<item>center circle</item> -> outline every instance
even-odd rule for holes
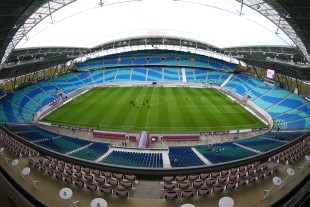
[[[143,103],[147,105],[158,105],[163,103],[166,102],[167,98],[165,96],[159,95],[141,95],[143,96],[138,96],[136,99],[136,103],[140,105],[143,105]]]

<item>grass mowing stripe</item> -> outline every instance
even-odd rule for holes
[[[176,105],[178,110],[177,112],[180,116],[181,118],[179,126],[187,126],[191,127],[193,126],[197,126],[195,119],[190,111],[189,106],[189,98],[182,88],[176,88],[176,89],[172,91],[175,96],[178,103]],[[193,111],[192,111],[192,112],[196,113]],[[181,121],[182,119],[182,123]]]
[[[199,120],[203,120],[205,122],[210,124],[208,120],[208,114],[211,112],[208,110],[206,110],[206,106],[205,108],[203,102],[201,99],[201,95],[198,90],[186,90],[188,97],[189,95],[191,97],[190,101],[194,104],[191,104],[193,109],[195,109],[196,113],[194,113],[195,119]]]
[[[158,95],[161,97],[166,97],[169,95],[166,94],[170,94],[167,101],[167,97],[166,99],[159,107],[158,105],[158,111],[157,125],[161,127],[170,127],[171,125],[171,123],[170,118],[174,115],[172,114],[170,109],[174,107],[176,103],[171,101],[171,92],[169,92],[169,88],[163,88],[163,90],[158,90]]]
[[[147,128],[148,127],[148,123],[150,112],[149,108],[148,107],[146,122],[145,127]],[[152,87],[151,98],[149,102],[150,105],[152,105],[152,99],[154,90]]]

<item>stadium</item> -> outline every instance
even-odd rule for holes
[[[310,106],[309,102],[310,40],[309,2],[305,0],[266,1],[262,0],[230,0],[226,2],[174,0],[169,3],[176,8],[167,6],[167,11],[173,11],[178,18],[179,5],[185,6],[185,11],[195,8],[199,17],[198,11],[220,16],[226,13],[260,25],[257,31],[272,25],[274,40],[251,45],[220,46],[240,34],[224,33],[225,40],[220,44],[189,31],[183,32],[177,29],[137,29],[132,25],[127,26],[132,29],[130,34],[118,24],[116,16],[110,21],[120,29],[111,36],[108,30],[105,38],[94,41],[93,34],[99,31],[87,31],[89,41],[85,47],[75,43],[74,33],[84,33],[90,23],[86,20],[75,25],[65,27],[67,33],[72,33],[64,41],[74,46],[62,46],[46,40],[62,41],[57,36],[56,27],[69,19],[104,11],[109,15],[136,7],[143,8],[148,1],[96,1],[78,11],[77,0],[36,0],[14,1],[1,3],[0,73],[0,148],[1,202],[5,206],[105,206],[113,207],[154,206],[190,207],[217,206],[309,206],[309,152]],[[255,13],[269,25],[263,26],[251,17]],[[150,10],[156,4],[150,0]],[[214,35],[220,36],[220,28]],[[126,13],[119,20],[124,21]],[[72,31],[77,26],[80,31]],[[217,30],[213,24],[212,29]]]

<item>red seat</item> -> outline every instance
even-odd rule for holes
[[[188,181],[183,181],[178,184],[178,188],[185,189],[183,188],[188,188],[190,186],[190,182]]]
[[[113,194],[113,190],[111,186],[103,185],[105,186],[99,186],[99,191],[105,194],[110,194],[108,195]]]
[[[252,183],[250,182],[255,182],[257,178],[257,176],[253,175],[251,176],[249,176],[248,181],[248,182]]]
[[[222,170],[221,172],[221,176],[223,176],[228,175],[230,171],[228,170]]]
[[[129,193],[127,189],[126,189],[119,188],[115,190],[115,195],[122,196],[120,197],[128,198],[129,197]]]
[[[74,176],[77,178],[82,178],[82,173],[80,172],[74,172]]]
[[[117,179],[115,178],[109,178],[105,180],[107,181],[106,182],[111,185],[114,186],[118,186],[119,183]]]
[[[239,168],[239,172],[247,170],[246,169],[246,167],[244,166],[240,166]]]
[[[190,189],[186,190],[185,189],[182,193],[181,191],[181,198],[187,198],[194,197],[194,190]]]
[[[204,183],[205,182],[199,179],[196,180],[192,182],[192,187],[201,187]]]
[[[113,177],[117,178],[118,179],[123,179],[124,177],[125,176],[121,173],[113,173]]]
[[[63,175],[60,173],[55,173],[56,180],[57,179],[61,181],[63,180]]]
[[[126,174],[124,175],[127,180],[132,181],[136,181],[136,176],[131,174]]]
[[[64,167],[62,166],[57,166],[57,170],[60,172],[64,172]]]
[[[91,168],[91,173],[97,176],[100,176],[101,172],[100,174],[100,170],[92,169]]]
[[[178,193],[175,191],[167,191],[169,192],[165,192],[164,197],[166,200],[171,199],[177,199],[178,197]]]
[[[200,179],[206,179],[210,177],[210,173],[204,173],[200,174]]]
[[[85,186],[85,182],[79,179],[77,180],[75,180],[75,185],[76,185],[80,187],[84,187]]]
[[[179,176],[176,176],[176,181],[182,181],[186,180],[186,176],[181,175],[177,175]]]
[[[247,176],[247,171],[243,171],[239,173],[239,178],[242,178]]]
[[[192,175],[188,175],[188,180],[192,180],[190,181],[198,179],[199,175],[197,174],[190,174]]]
[[[220,172],[212,172],[211,175],[212,178],[215,178],[219,176],[220,174]]]
[[[95,177],[95,181],[99,183],[100,184],[104,184],[105,182],[105,178],[101,177]]]
[[[225,187],[226,187],[226,190],[232,189],[236,187],[237,183],[238,182],[230,182],[228,183],[227,183]]]
[[[77,172],[80,172],[81,170],[81,166],[75,165],[74,168]]]
[[[219,186],[214,186],[212,189],[213,193],[216,193],[224,191],[224,186],[218,185]]]
[[[169,182],[173,181],[174,177],[172,176],[164,176],[163,179],[164,182]]]
[[[218,182],[221,183],[225,182],[229,179],[228,178],[227,176],[221,176],[218,178]]]
[[[102,171],[102,175],[104,175],[106,177],[111,177],[112,173],[107,171]]]
[[[254,168],[255,169],[251,169],[248,171],[248,175],[252,175],[256,173],[256,169]]]
[[[64,176],[64,181],[68,183],[73,183],[74,179],[70,176],[66,176],[65,178]]]
[[[61,160],[57,163],[60,165],[64,167],[65,166],[65,162]]]
[[[86,173],[90,173],[90,168],[82,168],[82,171]]]
[[[237,181],[238,187],[238,189],[241,185],[242,186],[247,184],[247,180],[245,179],[240,179]]]
[[[229,180],[236,180],[238,178],[238,174],[230,174],[229,176]]]
[[[262,179],[267,175],[265,173],[261,173],[258,175],[258,179]]]
[[[84,174],[83,176],[85,180],[89,181],[93,181],[93,176],[91,175]]]
[[[207,180],[206,178],[205,184],[208,185],[212,185],[216,183],[216,179],[212,178],[208,178]]]
[[[73,164],[71,163],[66,163],[66,167],[70,169],[74,168],[73,167]]]
[[[230,173],[234,173],[238,172],[238,168],[232,168],[231,170],[230,168]]]
[[[211,194],[212,190],[211,188],[201,187],[199,190],[198,188],[197,195],[202,196]]]
[[[53,170],[51,169],[47,169],[47,174],[52,175],[53,175]]]
[[[171,182],[165,182],[163,185],[164,189],[166,189],[170,190],[174,188],[175,188],[175,184]]]
[[[120,181],[121,185],[121,186],[129,188],[132,188],[133,186],[132,182],[131,182],[127,180],[122,180]]]
[[[96,184],[90,183],[86,183],[86,188],[94,191],[97,191],[98,187]]]
[[[65,171],[65,174],[70,175],[74,174],[72,173],[74,172],[70,169],[65,169],[64,173]]]

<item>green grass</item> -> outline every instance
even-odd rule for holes
[[[226,130],[254,128],[266,127],[259,119],[258,119],[239,105],[233,102],[227,97],[214,89],[190,88],[139,87],[118,87],[116,88],[95,88],[63,106],[43,119],[42,121],[59,124],[84,127],[103,130],[117,131],[136,132],[144,130],[154,133],[194,133],[207,131]],[[135,106],[129,102],[135,101]]]

